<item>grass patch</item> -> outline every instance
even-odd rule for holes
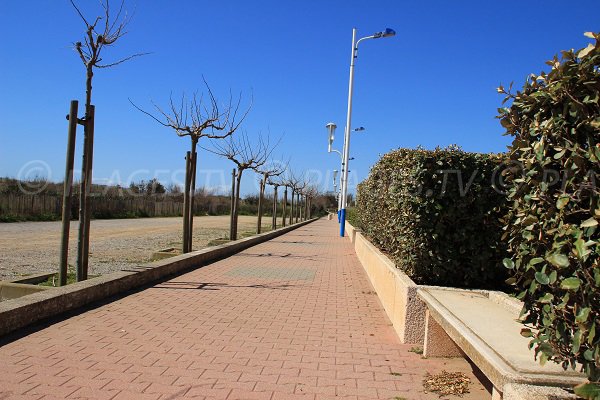
[[[11,223],[15,222],[36,221],[56,221],[61,220],[61,216],[51,213],[43,213],[45,214],[40,214],[25,216],[21,216],[12,214],[8,214],[0,215],[0,223]]]
[[[58,273],[48,278],[46,281],[37,284],[40,286],[59,287],[59,278]],[[76,272],[73,266],[69,265],[67,276],[67,285],[77,282],[76,277]],[[94,278],[100,275],[88,275],[88,279]]]
[[[417,354],[421,354],[419,355],[423,354],[423,348],[421,347],[413,347],[408,351],[411,352],[415,353]]]

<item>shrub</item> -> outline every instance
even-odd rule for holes
[[[360,227],[361,223],[359,218],[358,211],[355,207],[350,207],[346,209],[346,219],[349,223],[355,227]]]
[[[465,152],[456,147],[431,151],[402,149],[385,154],[372,169],[369,176],[358,188],[358,210],[360,226],[375,244],[390,255],[397,267],[403,270],[417,283],[460,287],[501,288],[506,275],[501,263],[506,254],[500,242],[502,232],[499,218],[503,214],[504,196],[493,189],[492,180],[495,169],[500,163],[501,156]]]
[[[561,364],[566,369],[580,363],[592,382],[598,382],[600,378],[600,269],[598,261],[598,221],[600,217],[599,191],[596,185],[600,156],[600,108],[599,103],[600,81],[600,35],[586,34],[596,39],[596,43],[578,52],[563,51],[561,60],[556,57],[547,63],[551,68],[550,72],[529,76],[522,90],[514,94],[500,86],[498,92],[507,94],[505,101],[512,101],[510,107],[499,109],[501,122],[506,129],[506,134],[514,136],[510,156],[512,167],[506,177],[513,206],[506,218],[506,236],[513,256],[504,263],[514,272],[513,282],[521,291],[518,297],[525,302],[523,323],[536,329],[524,329],[523,334],[532,338],[531,345],[542,363],[551,360]],[[600,398],[596,395],[584,395],[588,398]]]

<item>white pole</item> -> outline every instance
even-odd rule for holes
[[[339,187],[339,188],[336,193],[337,197],[338,205],[337,209],[338,223],[340,222],[341,204],[341,192],[342,188],[343,170],[343,155],[344,154],[340,153],[341,162],[340,166]]]
[[[341,194],[340,232],[340,236],[343,237],[345,232],[346,209],[347,203],[348,179],[349,161],[350,137],[351,125],[352,103],[353,88],[354,66],[356,51],[356,28],[353,28],[352,39],[352,46],[349,83],[348,103],[347,118],[345,130],[345,143],[343,151],[343,168]]]

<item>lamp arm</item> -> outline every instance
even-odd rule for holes
[[[373,39],[378,38],[374,35],[370,35],[372,36],[367,36],[359,39],[356,43],[354,49],[354,58],[357,58],[358,54],[357,56],[358,50],[358,46],[361,41],[369,39]]]
[[[334,149],[330,149],[329,153],[330,152],[334,152],[339,153],[337,154],[341,156],[339,157],[342,157],[342,153],[338,150]]]

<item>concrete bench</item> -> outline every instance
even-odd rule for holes
[[[566,399],[577,398],[560,387],[571,387],[586,380],[584,375],[572,370],[564,371],[559,365],[549,362],[544,367],[534,360],[534,352],[528,348],[529,339],[519,335],[523,325],[516,321],[522,308],[519,302],[500,292],[474,291],[428,287],[421,287],[418,292],[419,296],[427,305],[424,350],[424,357],[460,357],[466,355],[483,373],[493,385],[492,400],[549,399]]]

